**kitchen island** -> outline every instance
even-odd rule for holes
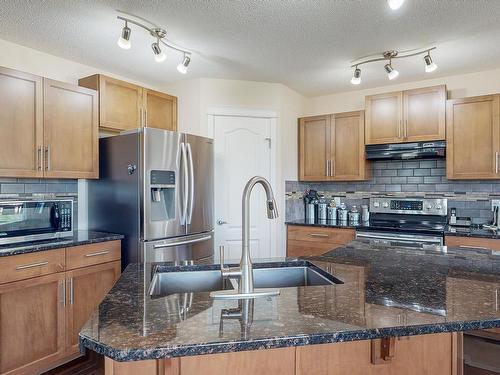
[[[106,374],[150,373],[155,374],[227,373],[326,374],[458,374],[461,349],[459,331],[500,328],[500,314],[497,295],[500,284],[500,257],[490,251],[467,249],[445,249],[438,251],[414,250],[375,244],[364,240],[356,240],[323,256],[297,260],[280,260],[279,267],[308,265],[338,279],[334,285],[280,288],[280,296],[250,300],[212,300],[207,292],[186,293],[150,296],[144,293],[143,265],[130,265],[80,333],[80,345],[106,356]],[[179,266],[161,264],[155,266],[156,272],[189,271],[203,269],[217,270],[219,265]],[[255,264],[255,269],[269,267],[267,262]]]

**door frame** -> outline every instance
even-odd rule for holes
[[[215,123],[216,117],[241,117],[262,118],[270,120],[271,130],[271,149],[270,182],[273,187],[276,196],[275,199],[278,205],[278,211],[280,215],[280,220],[270,220],[271,252],[271,257],[282,257],[286,255],[281,252],[281,241],[280,236],[278,236],[280,224],[283,222],[285,213],[284,199],[284,187],[277,185],[278,180],[277,176],[278,172],[276,168],[277,164],[278,143],[277,130],[278,114],[275,110],[252,108],[226,107],[211,107],[207,109],[208,127],[208,136],[215,140]],[[214,249],[214,258],[219,261],[219,254],[218,249]],[[216,219],[214,216],[214,228],[216,224]],[[215,243],[215,234],[214,236],[214,245]]]

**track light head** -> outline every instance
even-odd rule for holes
[[[187,73],[188,67],[190,63],[191,59],[190,59],[189,55],[185,54],[184,55],[182,62],[178,64],[177,69],[180,73],[185,74]]]
[[[160,63],[161,62],[165,61],[166,57],[166,55],[164,51],[162,51],[159,45],[159,40],[153,43],[152,43],[151,47],[153,51],[154,55],[155,61]]]
[[[405,0],[387,0],[387,2],[389,6],[392,10],[396,10],[400,8],[403,4]]]
[[[437,68],[437,64],[434,63],[430,55],[430,52],[429,52],[424,56],[425,68],[425,72],[429,73],[435,71]]]
[[[126,21],[125,25],[122,30],[121,36],[118,40],[117,42],[118,46],[122,48],[123,49],[127,49],[127,50],[131,48],[130,36],[131,34],[131,30],[128,26]]]
[[[353,71],[353,76],[351,80],[351,84],[355,85],[359,85],[361,82],[361,69],[359,69],[356,65],[354,72]]]
[[[389,81],[390,80],[392,80],[398,77],[399,73],[397,70],[392,67],[392,63],[390,62],[384,66],[384,68],[388,74]]]

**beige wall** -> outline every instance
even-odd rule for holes
[[[450,99],[471,96],[482,95],[500,92],[500,69],[445,77],[413,82],[398,84],[370,89],[352,91],[323,96],[308,98],[306,105],[306,115],[312,115],[334,113],[364,109],[364,97],[368,95],[423,87],[443,84],[447,84],[448,96]]]

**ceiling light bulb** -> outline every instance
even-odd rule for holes
[[[351,80],[351,84],[355,85],[359,85],[361,82],[361,71],[360,69],[356,67],[353,73],[353,76]]]
[[[385,69],[388,74],[389,81],[390,80],[392,80],[398,77],[399,73],[397,70],[392,67],[391,63],[389,63],[384,66]]]
[[[190,59],[191,60],[189,56],[185,54],[181,63],[178,64],[177,69],[180,73],[185,74],[187,73],[188,67],[190,63]]]
[[[403,4],[405,0],[387,0],[389,6],[392,10],[396,10],[400,8]]]
[[[425,68],[425,72],[429,73],[435,71],[437,68],[437,64],[434,63],[429,53],[428,54],[424,56]]]
[[[152,44],[151,46],[154,53],[154,55],[155,61],[160,63],[161,62],[165,61],[166,57],[166,56],[165,52],[162,51],[159,45],[159,43],[158,41],[153,43]]]
[[[123,49],[127,49],[127,50],[131,48],[131,44],[130,39],[131,29],[127,26],[127,22],[125,25],[122,30],[121,36],[118,40],[117,42],[118,46],[122,48]]]

